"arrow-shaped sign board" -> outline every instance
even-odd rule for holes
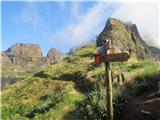
[[[104,56],[103,57],[103,61],[106,62],[110,62],[123,61],[127,61],[128,60],[130,56],[127,52],[122,52],[124,53],[116,53],[108,54]]]

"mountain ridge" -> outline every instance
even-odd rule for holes
[[[29,71],[36,70],[40,70],[45,68],[49,65],[47,64],[52,64],[57,62],[61,60],[63,58],[64,54],[60,51],[56,49],[52,48],[47,52],[49,53],[47,54],[51,54],[45,57],[43,54],[42,50],[39,45],[35,44],[25,43],[15,43],[17,44],[13,45],[6,50],[1,53],[2,57],[2,70],[4,70],[6,64],[10,64],[7,69],[15,69],[19,66],[21,70],[22,69]]]
[[[129,23],[129,24],[123,22],[118,19],[113,18],[109,18],[107,21],[105,26],[101,33],[98,36],[96,40],[97,46],[99,47],[103,45],[106,39],[110,39],[112,40],[112,44],[116,52],[122,51],[127,51],[132,54],[131,55],[132,57],[136,57],[139,60],[145,59],[149,59],[153,57],[157,57],[155,58],[159,60],[160,58],[159,59],[160,52],[158,52],[158,48],[153,47],[156,49],[157,49],[157,53],[153,54],[156,51],[152,51],[152,50],[148,44],[143,40],[140,34],[136,25],[136,24]]]
[[[106,74],[104,65],[95,65],[93,56],[97,53],[98,49],[95,43],[85,45],[80,48],[75,48],[60,61],[54,64],[49,65],[49,67],[31,74],[28,74],[19,81],[14,84],[6,86],[4,88],[1,95],[2,97],[2,106],[0,106],[2,109],[2,119],[6,120],[11,119],[22,119],[27,120],[31,119],[36,120],[51,120],[90,120],[94,119],[103,120],[108,118],[106,106],[106,98],[105,94],[106,86]],[[114,116],[115,120],[120,120],[124,107],[127,101],[125,97],[142,93],[150,88],[157,88],[157,82],[155,82],[159,80],[159,71],[160,73],[159,63],[152,61],[143,61],[139,61],[117,62],[111,62],[110,67],[112,72],[113,88],[113,94]],[[114,44],[120,47],[125,47],[119,50],[127,50],[131,47],[136,47],[131,45],[134,45],[134,41],[127,43],[127,40],[131,40],[132,35],[127,32],[126,28],[122,23],[120,27],[124,28],[122,34],[126,33],[128,39],[122,38],[125,40],[121,42],[115,37],[124,37],[119,34],[115,32],[122,32],[116,29],[111,34],[113,38],[116,38]],[[130,46],[126,48],[123,44],[130,45]],[[153,48],[155,52],[159,50]],[[14,71],[11,71],[12,74],[15,74]],[[154,83],[153,87],[150,83]],[[150,117],[149,115],[146,117]],[[143,45],[142,48],[143,51]]]
[[[160,60],[160,49],[152,46],[147,45],[147,44],[142,38],[140,34],[136,25],[136,24],[129,23],[125,23],[115,18],[109,18],[107,21],[105,26],[101,33],[98,36],[96,40],[97,46],[102,46],[106,39],[111,39],[113,48],[112,48],[111,52],[121,52],[126,51],[130,53],[131,55],[131,60],[134,59],[141,60],[146,59],[150,60],[148,59]],[[43,54],[42,50],[39,45],[35,44],[27,43],[15,43],[17,44],[13,45],[6,50],[1,53],[2,57],[2,70],[5,70],[6,65],[8,70],[9,69],[13,70],[14,68],[19,70],[25,68],[23,69],[28,71],[32,70],[41,70],[45,68],[50,64],[53,64],[61,60],[62,60],[65,55],[60,51],[55,48],[51,48],[48,52],[46,58]],[[83,46],[75,47],[71,48],[69,53],[67,54],[72,54]]]

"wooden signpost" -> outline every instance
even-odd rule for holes
[[[126,61],[128,60],[130,56],[127,52],[119,53],[115,53],[109,54],[107,53],[110,48],[111,50],[111,40],[107,40],[107,42],[103,45],[95,56],[95,63],[97,64],[101,64],[103,61],[105,64],[105,68],[107,77],[106,84],[106,90],[107,94],[106,98],[107,104],[107,109],[109,120],[113,120],[113,109],[112,94],[112,80],[111,75],[110,64],[108,63],[112,62],[121,61]]]
[[[122,52],[124,53],[118,53],[106,54],[106,55],[102,57],[102,60],[105,62],[110,62],[123,61],[127,61],[128,60],[130,56],[127,52]]]

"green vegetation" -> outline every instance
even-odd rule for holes
[[[56,116],[56,114],[52,114],[46,113],[49,111],[55,112],[60,111],[64,112],[63,109],[64,107],[68,107],[68,110],[72,109],[83,99],[83,95],[74,89],[75,85],[73,82],[69,82],[53,80],[45,80],[45,79],[29,77],[22,81],[8,87],[2,92],[2,118],[5,120],[12,118],[12,119],[23,118],[27,119],[28,118],[32,118],[43,117],[41,118]],[[64,117],[59,115],[57,115],[57,119],[59,117]]]
[[[6,77],[7,79],[7,77],[12,78],[22,78],[22,79],[26,77],[31,76],[35,73],[31,71],[17,71],[7,70],[3,70],[2,73],[2,77]]]
[[[136,79],[139,79],[151,81],[155,81],[159,80],[157,77],[158,72],[160,69],[159,65],[157,64],[149,63],[151,64],[146,64],[144,67],[144,68],[143,72],[136,77]]]
[[[84,101],[81,104],[81,113],[83,117],[84,120],[104,120],[109,117],[107,116],[106,101],[106,92],[104,87],[101,91],[97,90],[95,90],[88,94]],[[118,89],[119,88],[114,88],[113,91],[113,99],[114,115],[115,115],[114,118],[117,119],[119,118],[121,114],[123,109],[124,109],[125,101],[125,99],[122,94]]]
[[[105,77],[105,73],[104,66],[95,67],[93,63],[93,56],[97,51],[96,46],[92,44],[81,48],[74,53],[69,55],[60,62],[52,65],[48,68],[33,75],[29,73],[30,75],[25,74],[25,79],[14,84],[6,87],[1,93],[2,103],[2,119],[5,120],[11,119],[15,120],[20,119],[26,120],[30,119],[39,120],[47,120],[45,119],[60,120],[103,120],[107,117],[105,95]],[[115,119],[119,119],[124,107],[126,100],[129,95],[136,95],[140,94],[145,91],[150,89],[153,84],[149,83],[156,83],[159,79],[159,70],[158,65],[150,62],[142,61],[137,62],[123,62],[112,63],[111,67],[114,72],[113,78],[124,73],[126,81],[126,84],[122,85],[118,85],[117,83],[113,83],[113,95]],[[97,89],[97,86],[99,86],[99,74],[102,74],[102,78],[101,89]]]
[[[158,85],[158,81],[160,81],[160,69],[159,65],[154,63],[149,63],[151,64],[145,64],[143,67],[143,71],[138,74],[134,77],[134,81],[132,81],[125,85],[125,90],[126,88],[125,92],[128,94],[133,95],[138,95],[146,91],[153,90],[153,89],[157,89],[157,87],[154,87]],[[141,66],[141,63],[140,64]]]
[[[81,48],[77,54],[70,55],[60,62],[51,66],[47,69],[43,71],[37,73],[32,76],[28,77],[23,80],[16,83],[5,88],[2,93],[2,117],[4,120],[11,119],[53,119],[60,120],[64,118],[67,119],[79,119],[79,112],[76,110],[80,102],[83,100],[84,96],[82,93],[89,91],[93,88],[93,82],[85,80],[87,71],[88,71],[89,67],[88,65],[92,63],[92,59],[90,55],[93,55],[93,49],[96,53],[95,49],[96,49],[95,45],[90,45],[90,47],[85,47]],[[88,52],[86,55],[86,50]],[[70,61],[73,60],[74,62]]]
[[[160,80],[160,76],[159,72],[160,68],[156,66],[158,65],[153,63],[145,64],[149,62],[142,61],[136,63],[128,64],[128,69],[132,68],[133,69],[131,70],[140,68],[141,70],[143,67],[143,71],[134,77],[135,80],[132,80],[125,84],[121,87],[116,86],[118,85],[113,85],[113,100],[114,114],[114,118],[115,120],[119,120],[120,119],[126,103],[128,98],[129,97],[137,95],[139,95],[145,92],[153,89],[157,89],[158,88],[154,88],[157,84],[158,80]],[[103,85],[103,89],[101,91],[97,90],[93,91],[87,95],[85,99],[82,103],[81,108],[81,112],[83,116],[83,119],[90,120],[105,120],[107,116],[106,101],[106,92],[104,87]]]
[[[82,50],[80,50],[74,53],[74,55],[81,57],[93,56],[97,51],[98,49],[93,45],[88,45],[90,46],[85,46],[80,49],[84,49]]]

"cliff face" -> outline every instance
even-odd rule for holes
[[[63,53],[58,50],[54,48],[51,48],[48,53],[47,56],[47,61],[50,63],[55,63],[62,59],[64,55],[63,54]]]
[[[96,42],[99,47],[103,45],[106,39],[110,39],[112,40],[112,44],[113,48],[112,51],[114,52],[118,52],[129,51],[127,52],[131,53],[131,57],[139,59],[147,59],[152,57],[153,56],[152,52],[150,48],[146,43],[141,37],[139,33],[136,25],[134,24],[128,24],[124,23],[117,19],[111,18],[109,18],[102,32],[101,32],[97,38]]]
[[[29,71],[33,70],[37,70],[42,69],[48,66],[46,62],[46,58],[42,55],[42,51],[40,47],[38,45],[30,44],[18,43],[12,46],[2,53],[2,70],[15,70],[13,71],[20,70]]]
[[[5,52],[6,54],[15,56],[20,57],[27,57],[25,58],[30,57],[43,57],[41,47],[40,49],[39,45],[29,44],[18,43],[12,46],[7,50]]]
[[[17,43],[9,48],[5,51],[1,53],[2,57],[2,62],[1,60],[2,66],[2,70],[26,70],[24,71],[40,70],[46,68],[50,63],[54,63],[59,61],[62,57],[63,54],[59,51],[58,50],[54,51],[55,50],[50,50],[47,57],[45,57],[42,55],[42,51],[39,45],[31,44]]]

